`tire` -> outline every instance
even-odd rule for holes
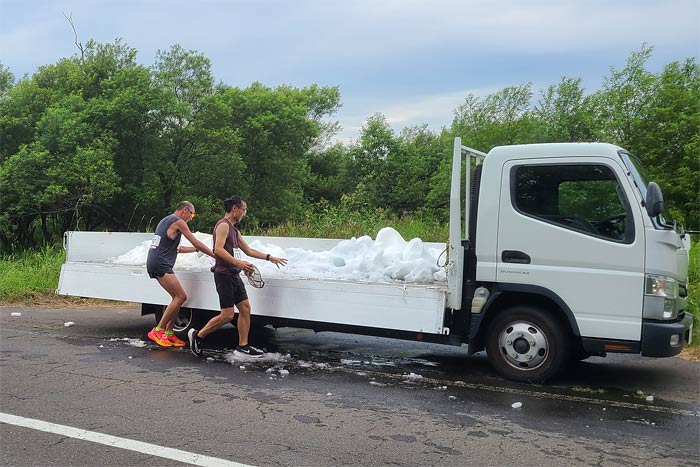
[[[570,347],[568,340],[568,333],[560,321],[548,313],[538,308],[523,306],[518,306],[502,311],[488,326],[486,336],[486,349],[489,360],[497,372],[508,379],[520,382],[541,383],[555,376],[569,359]]]
[[[173,329],[174,333],[180,336],[187,335],[187,332],[192,328],[199,329],[208,322],[209,319],[217,314],[202,310],[182,307],[174,324]],[[158,324],[163,314],[163,310],[155,313],[155,318],[156,324]]]

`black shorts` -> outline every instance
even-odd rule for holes
[[[146,268],[150,278],[154,279],[155,278],[162,277],[166,274],[174,274],[173,265],[168,263],[161,258],[157,256],[153,256],[149,255],[147,259]]]
[[[223,309],[232,307],[248,299],[247,293],[244,285],[239,275],[234,275],[215,272],[214,277],[217,292],[219,296],[220,307]]]
[[[157,278],[162,277],[166,274],[174,274],[174,272],[172,268],[171,268],[167,270],[155,271],[148,270],[149,277],[153,279]]]

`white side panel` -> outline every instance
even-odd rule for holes
[[[267,282],[263,289],[247,288],[252,306],[252,313],[257,315],[416,332],[442,334],[446,288],[421,285],[403,285],[333,281],[274,279]],[[169,297],[154,280],[149,278],[144,268],[80,262],[63,264],[57,294],[143,303],[169,304]],[[184,306],[218,311],[219,305],[212,274],[208,272],[176,272],[189,297]]]
[[[117,232],[89,232],[71,231],[65,233],[65,245],[67,252],[66,262],[82,261],[103,263],[108,258],[116,257],[127,252],[140,244],[144,241],[149,240],[153,237],[153,233]]]

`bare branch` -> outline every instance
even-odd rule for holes
[[[80,60],[82,64],[84,61],[84,47],[82,43],[78,41],[78,34],[75,26],[72,19],[72,12],[68,17],[64,12],[63,14],[64,16],[68,21],[74,33],[74,38],[75,36],[74,42],[76,46],[79,50],[81,55],[80,56]]]

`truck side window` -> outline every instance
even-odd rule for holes
[[[537,165],[516,167],[513,194],[514,207],[522,213],[569,229],[618,242],[631,243],[634,237],[633,224],[624,192],[612,170],[605,165],[584,164],[580,165]]]

